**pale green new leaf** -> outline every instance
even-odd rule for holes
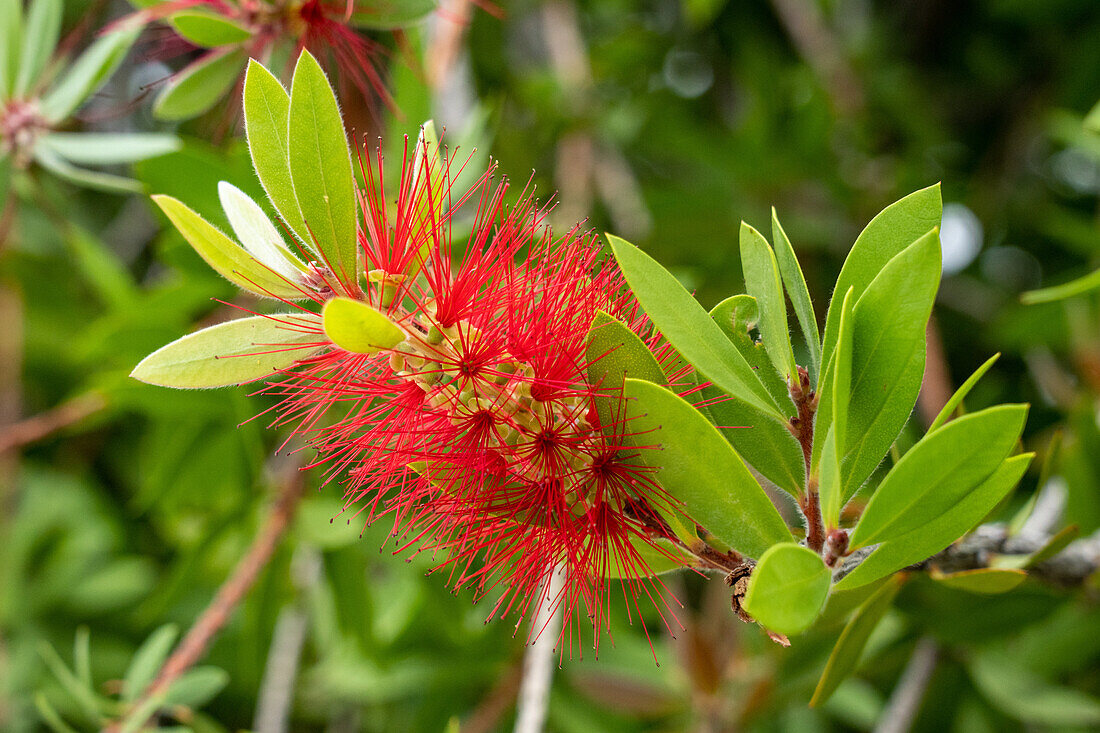
[[[282,236],[260,206],[241,190],[226,181],[220,181],[218,187],[220,202],[234,232],[243,247],[261,263],[293,282],[302,282],[306,266],[286,247]]]
[[[335,345],[348,352],[364,354],[372,354],[384,349],[392,348],[405,339],[404,332],[384,314],[364,302],[344,297],[335,297],[326,302],[322,312],[323,327],[326,334]]]
[[[222,16],[196,9],[188,9],[173,14],[168,18],[169,22],[183,38],[199,46],[207,48],[239,43],[248,39],[253,35],[248,29]]]
[[[1026,470],[1034,454],[1028,453],[1010,457],[988,478],[952,507],[918,529],[901,536],[894,537],[883,543],[852,571],[833,587],[837,590],[846,590],[867,584],[938,553],[982,521],[1015,486]]]
[[[133,702],[154,679],[172,649],[177,637],[178,631],[174,624],[166,624],[155,630],[140,646],[132,659],[123,679],[121,694],[123,702]]]
[[[131,163],[180,150],[181,141],[175,135],[160,133],[87,133],[51,132],[41,138],[38,142],[72,163],[80,165],[113,165]]]
[[[285,299],[300,299],[307,296],[302,289],[270,269],[243,248],[178,200],[165,195],[154,195],[152,198],[187,241],[206,262],[221,275],[243,289],[265,297]]]
[[[928,428],[927,432],[932,433],[944,424],[958,408],[974,386],[996,361],[1001,353],[997,353],[984,362],[955,392],[944,406]]]
[[[358,274],[357,205],[350,153],[336,98],[319,64],[308,52],[302,51],[293,75],[288,119],[289,159],[291,178],[300,211],[319,253],[338,279],[350,288],[356,288]]]
[[[226,687],[230,680],[229,675],[225,670],[211,666],[198,666],[186,672],[170,685],[166,693],[164,702],[168,705],[179,705],[194,709],[204,706]]]
[[[269,316],[256,316],[233,320],[200,330],[179,339],[150,354],[136,366],[130,376],[150,384],[185,389],[202,389],[242,384],[267,377],[314,353],[327,345],[319,330],[320,323],[317,317],[294,314],[277,314]]]
[[[790,533],[776,509],[736,452],[708,421],[688,402],[665,388],[646,381],[627,378],[624,387],[629,425],[638,442],[651,447],[637,450],[639,460],[655,469],[655,478],[671,497],[681,502],[685,513],[724,543],[749,557],[760,557],[771,545],[792,539]]]
[[[14,88],[19,66],[23,32],[23,0],[0,0],[0,100],[10,98]]]
[[[158,119],[173,121],[188,119],[207,111],[223,98],[239,77],[246,56],[243,50],[231,46],[220,50],[208,52],[173,76],[168,84],[158,96],[153,108],[153,113]]]
[[[741,262],[748,294],[756,299],[759,310],[759,328],[764,346],[776,370],[787,379],[798,380],[796,366],[790,339],[785,300],[776,257],[764,237],[752,227],[742,221],[739,236]]]
[[[255,171],[269,198],[282,218],[299,239],[311,248],[313,244],[299,209],[291,177],[289,159],[288,120],[290,101],[289,95],[276,78],[265,67],[250,58],[244,82],[243,111],[247,139]]]
[[[820,556],[806,548],[789,542],[775,545],[764,553],[753,570],[743,604],[745,611],[767,629],[787,635],[797,634],[809,627],[818,616],[828,594],[831,575]]]
[[[107,173],[81,168],[73,165],[68,161],[61,157],[48,146],[36,146],[34,153],[34,159],[41,165],[55,175],[78,186],[115,193],[133,193],[142,191],[142,186],[140,182],[134,179]]]
[[[15,87],[15,97],[25,97],[35,84],[39,83],[48,62],[56,47],[60,31],[63,12],[63,0],[32,0],[24,27],[18,72]]]
[[[1063,300],[1092,291],[1100,287],[1100,269],[1076,279],[1059,285],[1026,292],[1020,295],[1020,301],[1027,305]]]
[[[778,219],[776,209],[772,207],[772,220],[773,246],[784,285],[792,303],[798,321],[809,351],[811,362],[810,370],[811,382],[815,384],[821,370],[821,339],[816,318],[805,279],[792,246]]]
[[[70,65],[60,80],[42,97],[41,108],[43,116],[50,121],[56,123],[63,121],[104,84],[121,63],[140,33],[142,28],[125,28],[101,37],[91,44],[77,60]]]
[[[665,268],[633,245],[613,235],[606,235],[621,269],[635,296],[660,332],[691,365],[722,390],[743,400],[765,413],[783,419],[783,415],[751,367],[700,305]]]

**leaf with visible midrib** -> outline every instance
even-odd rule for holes
[[[786,309],[778,265],[774,254],[764,237],[752,227],[742,221],[739,236],[740,254],[747,293],[756,299],[760,316],[759,328],[764,346],[775,369],[787,379],[797,379],[796,366],[791,344]]]
[[[356,203],[351,158],[336,98],[319,64],[308,52],[302,51],[292,79],[288,123],[289,166],[298,206],[316,247],[337,278],[350,290],[357,290],[358,254]]]

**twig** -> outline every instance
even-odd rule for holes
[[[908,733],[916,717],[929,682],[937,664],[939,650],[935,641],[926,636],[919,641],[896,686],[875,728],[873,733]]]
[[[52,409],[0,429],[0,454],[38,441],[63,428],[78,422],[106,407],[106,401],[102,394],[92,392],[74,398]]]
[[[215,635],[225,626],[237,606],[250,590],[274,553],[293,516],[302,491],[302,478],[295,472],[281,484],[279,494],[263,526],[246,554],[238,563],[230,577],[225,581],[211,603],[196,621],[165,663],[154,680],[131,708],[136,711],[147,710],[150,701],[165,694],[174,681],[202,658]],[[108,733],[118,733],[121,729],[121,722],[107,728]],[[146,721],[131,721],[127,724],[138,723],[133,729],[140,729]]]
[[[564,569],[550,567],[531,630],[534,639],[528,647],[524,661],[523,674],[517,704],[517,716],[514,733],[541,733],[545,721],[554,672],[553,657],[556,644],[559,640],[562,621],[561,601],[564,590]]]

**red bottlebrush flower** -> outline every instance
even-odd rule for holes
[[[564,608],[571,649],[575,622],[583,614],[593,618],[595,648],[607,623],[613,576],[622,576],[627,604],[637,612],[639,596],[649,596],[663,615],[669,611],[660,581],[651,576],[648,557],[672,555],[669,530],[661,515],[676,509],[639,460],[628,420],[602,424],[594,407],[597,397],[617,397],[617,390],[588,382],[587,334],[598,311],[613,315],[655,346],[656,340],[625,290],[619,271],[603,261],[593,236],[576,228],[555,238],[546,222],[546,213],[525,189],[517,205],[504,205],[507,182],[494,184],[492,168],[463,193],[453,191],[454,175],[446,158],[430,155],[425,142],[417,155],[405,154],[396,197],[384,187],[381,154],[360,156],[366,188],[359,194],[363,217],[360,239],[369,281],[361,297],[400,327],[405,339],[392,348],[365,355],[335,348],[302,362],[264,390],[280,399],[274,423],[291,425],[318,450],[317,463],[333,477],[346,476],[345,509],[369,522],[385,517],[407,550],[436,553],[455,587],[499,595],[490,617],[526,613],[538,596],[549,569],[558,567],[566,580],[560,597],[552,600]],[[318,287],[319,302],[341,288]],[[462,226],[463,203],[476,211]]]

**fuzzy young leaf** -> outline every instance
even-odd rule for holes
[[[752,573],[743,605],[746,612],[767,629],[788,635],[800,633],[813,623],[823,606],[829,590],[830,573],[819,555],[802,546],[787,542],[772,546],[759,560]]]
[[[778,219],[774,206],[772,212],[772,227],[774,251],[784,285],[792,303],[795,313],[808,348],[811,362],[810,369],[811,383],[815,383],[821,371],[821,339],[816,318],[805,279],[792,246]]]
[[[251,37],[251,32],[246,28],[228,19],[210,12],[205,12],[201,10],[189,9],[172,14],[169,18],[169,22],[176,30],[180,36],[196,45],[209,48],[243,42]]]
[[[688,362],[719,388],[747,402],[759,410],[782,419],[783,415],[750,366],[699,304],[667,270],[632,244],[608,234],[608,240],[621,269],[638,300],[658,329]]]
[[[243,289],[265,297],[285,299],[299,299],[306,296],[301,289],[258,260],[251,254],[189,208],[174,198],[155,194],[152,198],[187,241],[206,262],[221,275]]]
[[[31,0],[23,32],[21,52],[14,96],[19,97],[26,96],[33,86],[40,81],[47,64],[56,47],[60,31],[63,12],[63,0]]]
[[[980,379],[999,358],[1001,353],[997,353],[981,365],[956,391],[944,406],[928,428],[927,432],[932,433],[946,423],[950,417],[961,404],[963,400]]]
[[[739,234],[741,262],[748,294],[756,299],[760,314],[759,328],[764,346],[776,370],[787,379],[797,379],[797,371],[790,339],[785,300],[776,257],[765,239],[757,230],[742,221]]]
[[[935,433],[928,435],[907,452],[886,476],[873,495],[851,536],[850,547],[854,549],[879,542],[917,530],[951,508],[999,467],[1018,441],[1027,413],[1027,405],[1003,405],[967,415],[954,421]]]
[[[944,573],[934,570],[930,573],[930,577],[941,585],[973,593],[988,595],[1000,594],[1013,590],[1026,580],[1027,573],[1020,569],[980,568],[976,569],[949,573]]]
[[[751,557],[760,557],[771,545],[791,540],[790,533],[776,509],[736,452],[707,420],[685,400],[663,387],[645,381],[627,378],[624,387],[628,423],[641,442],[650,445],[660,445],[659,449],[638,450],[640,460],[655,469],[657,480],[672,497],[682,503],[686,514],[730,547]]]
[[[894,572],[938,553],[978,524],[1016,485],[1026,470],[1034,454],[1028,453],[1010,457],[988,478],[952,507],[915,531],[892,538],[884,542],[852,571],[834,586],[836,590],[847,590],[873,582]]]
[[[894,576],[877,589],[856,612],[845,627],[832,651],[810,702],[811,708],[823,704],[843,681],[857,668],[865,646],[873,631],[892,604],[893,600],[904,581],[901,576]]]
[[[41,110],[44,117],[54,123],[63,121],[89,97],[102,86],[123,60],[140,33],[141,28],[128,28],[113,32],[98,39],[74,62],[70,65],[62,78],[42,97]]]
[[[219,199],[232,228],[244,249],[264,265],[293,282],[302,282],[306,266],[286,246],[281,235],[258,204],[242,191],[225,180],[218,184]]]
[[[384,314],[364,302],[344,297],[336,297],[326,301],[322,314],[323,327],[326,334],[335,345],[348,352],[364,354],[372,354],[384,349],[392,348],[405,339],[404,332]]]
[[[205,389],[242,384],[269,376],[314,353],[326,345],[319,331],[319,322],[316,317],[293,314],[279,314],[270,316],[256,316],[229,321],[192,333],[164,346],[143,359],[132,372],[130,376],[149,384],[185,389]]]
[[[356,198],[350,153],[336,98],[319,64],[308,52],[303,51],[294,70],[290,99],[288,129],[290,173],[299,208],[321,256],[337,278],[350,289],[357,289],[358,257]]]
[[[168,84],[158,96],[153,109],[154,116],[161,120],[174,121],[187,119],[197,116],[210,109],[225,95],[239,77],[245,58],[244,51],[236,48],[227,48],[205,54],[173,76]]]
[[[127,164],[177,151],[181,146],[180,140],[174,135],[159,133],[79,133],[51,132],[40,139],[37,144],[46,146],[63,158],[78,165],[108,165]]]

